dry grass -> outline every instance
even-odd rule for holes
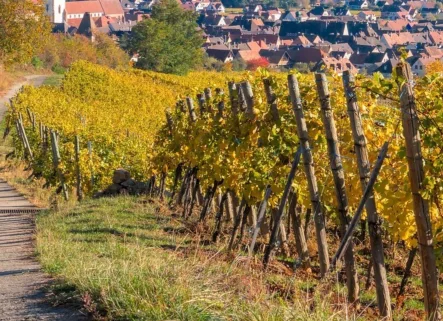
[[[0,66],[0,96],[4,95],[11,86],[16,82],[23,80],[24,79],[20,76],[6,71]]]
[[[234,256],[227,255],[224,247],[218,248],[206,242],[204,235],[191,232],[192,228],[187,223],[159,211],[159,206],[131,198],[116,198],[87,201],[76,207],[66,207],[59,211],[44,214],[37,219],[37,243],[41,261],[47,271],[58,276],[74,289],[95,316],[112,320],[304,320],[356,320],[361,307],[356,310],[346,304],[344,287],[334,282],[319,282],[314,279],[308,280],[303,272],[295,273],[276,260],[269,273],[264,274],[258,260],[248,258],[242,254]]]

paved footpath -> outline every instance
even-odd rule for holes
[[[0,321],[31,321],[36,320],[53,321],[83,321],[88,319],[79,312],[67,308],[53,307],[48,304],[43,289],[51,280],[42,271],[34,256],[34,222],[35,208],[30,202],[4,181],[0,181]],[[23,84],[17,84],[0,100],[0,121],[6,109],[5,104]],[[27,78],[27,82],[38,86],[44,82],[45,76],[32,76]]]

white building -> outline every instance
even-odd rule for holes
[[[64,14],[66,6],[66,1],[64,0],[46,0],[46,5],[45,10],[46,8],[46,14],[50,17],[50,21],[53,23],[63,23],[64,21]]]

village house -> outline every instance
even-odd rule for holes
[[[233,52],[228,46],[224,45],[213,45],[215,46],[208,47],[206,50],[206,54],[210,57],[214,58],[225,63],[231,62],[234,58],[234,56]]]
[[[286,50],[270,50],[264,49],[260,51],[260,56],[266,59],[269,63],[269,67],[274,68],[280,68],[287,67],[290,63],[290,58]]]
[[[377,19],[373,11],[361,11],[357,14],[357,18],[361,20],[370,21],[372,22],[377,20],[375,19]]]
[[[105,17],[111,21],[120,21],[124,20],[125,13],[119,0],[99,0],[77,1],[66,2],[65,0],[48,0],[46,4],[46,13],[49,15],[50,19],[53,23],[60,24],[66,23],[70,26],[79,27],[85,14],[88,13],[88,19],[91,18],[94,22],[98,21],[101,17]]]
[[[424,76],[426,73],[426,66],[434,62],[439,61],[439,59],[430,57],[414,57],[408,62],[410,63],[413,74],[419,76]]]
[[[338,59],[331,57],[326,57],[322,59],[313,67],[312,71],[332,71],[338,74],[338,75],[342,75],[344,71],[345,71],[349,70],[352,74],[356,74],[358,71],[348,59],[344,58]]]
[[[225,8],[221,2],[212,2],[206,7],[206,11],[209,12],[223,13],[225,12]]]

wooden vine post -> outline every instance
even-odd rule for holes
[[[267,186],[264,197],[261,203],[260,204],[258,211],[256,227],[254,225],[252,239],[249,248],[249,255],[251,256],[254,251],[255,244],[258,236],[258,234],[263,223],[265,218],[266,210],[269,198],[270,198],[272,191],[270,186]]]
[[[277,100],[276,96],[271,86],[271,79],[266,77],[263,81],[265,92],[267,98],[267,102],[269,106],[273,120],[278,124],[280,123],[280,118],[278,109]]]
[[[24,127],[23,122],[21,115],[17,121],[17,125],[19,133],[19,135],[21,138],[26,152],[31,162],[34,160],[32,149],[31,149],[29,141]]]
[[[239,105],[238,107],[239,101],[238,103],[237,87],[235,83],[233,82],[229,82],[228,84],[229,94],[232,111],[234,115],[237,115],[239,111]]]
[[[246,109],[244,110],[246,115],[251,119],[255,117],[254,112],[254,97],[252,87],[249,81],[246,81],[241,83],[241,87],[246,106]]]
[[[58,144],[57,136],[55,132],[51,130],[51,143],[52,149],[53,163],[54,169],[60,181],[62,190],[65,200],[68,200],[68,192],[67,187],[64,181],[64,177],[59,167],[59,164],[61,159]]]
[[[372,190],[365,204],[369,229],[369,234],[371,250],[372,262],[374,273],[378,307],[381,315],[390,319],[391,317],[391,309],[390,296],[384,259],[383,241],[381,227],[381,221],[377,212],[375,199]],[[355,153],[356,155],[362,191],[364,192],[368,184],[371,172],[371,168],[368,155],[367,142],[363,129],[360,111],[357,102],[357,98],[355,90],[353,86],[353,75],[348,71],[343,72],[343,84],[346,97],[348,113],[353,136]]]
[[[211,102],[212,98],[212,93],[211,88],[205,88],[204,91],[204,95],[206,104],[206,108],[208,112],[212,112],[212,106]]]
[[[276,214],[273,226],[269,243],[266,249],[264,254],[263,265],[265,270],[269,262],[270,257],[275,246],[276,239],[279,231],[281,228],[281,224],[284,212],[285,207],[291,188],[301,156],[301,147],[299,147],[295,155],[288,178],[286,184],[282,198],[281,198],[278,210]]]
[[[345,176],[342,163],[334,117],[330,97],[326,74],[322,73],[316,73],[315,77],[321,108],[321,113],[328,149],[329,160],[334,182],[335,191],[338,208],[342,236],[345,234],[349,220],[349,207],[345,184]],[[345,268],[349,302],[354,303],[358,298],[359,290],[358,277],[354,257],[353,242],[351,242],[346,251],[345,256]]]
[[[413,75],[409,64],[405,63],[399,63],[396,67],[397,75],[401,81],[399,84],[400,94],[400,100],[402,115],[403,135],[405,139],[406,155],[408,163],[409,173],[409,178],[413,200],[415,219],[417,227],[417,236],[421,260],[425,310],[427,315],[427,320],[440,320],[441,316],[438,308],[439,304],[438,279],[433,242],[432,228],[430,220],[428,201],[421,196],[425,175],[423,165],[423,159],[421,149],[421,140],[419,130],[419,122],[413,90]]]
[[[308,183],[316,231],[316,235],[319,257],[321,277],[324,277],[329,269],[329,258],[327,240],[326,236],[325,221],[322,211],[320,197],[315,174],[314,169],[313,159],[310,147],[307,127],[302,107],[301,99],[298,82],[295,75],[288,75],[288,86],[294,113],[296,118],[297,126],[297,132],[300,142],[303,158],[304,168]]]
[[[92,157],[92,142],[90,141],[87,142],[88,153],[90,161],[90,165],[91,175],[90,180],[91,186],[91,190],[94,190],[95,181],[93,168],[91,159]]]
[[[80,144],[78,135],[76,135],[75,138],[75,158],[76,166],[77,194],[78,201],[81,201],[83,198],[83,193],[81,183],[82,180],[80,166]]]
[[[303,267],[308,268],[310,265],[310,260],[308,248],[304,231],[301,220],[300,214],[297,208],[297,193],[291,191],[289,198],[289,208],[288,212],[292,222],[292,227],[294,234],[295,238],[296,248],[300,258],[300,262]]]
[[[360,219],[366,203],[368,199],[372,192],[373,187],[375,183],[382,166],[384,160],[387,154],[389,142],[385,142],[381,149],[375,164],[367,185],[358,206],[345,234],[342,239],[338,249],[332,260],[331,265],[331,270],[335,269],[336,263],[341,260],[347,248],[350,244],[352,240],[352,236]]]
[[[194,105],[192,98],[188,97],[187,96],[186,101],[188,108],[190,118],[191,122],[195,122],[197,117],[195,112]]]
[[[226,191],[221,197],[219,204],[219,208],[215,219],[215,228],[212,236],[212,240],[215,244],[218,240],[218,236],[219,237],[222,231],[223,217],[223,213],[226,206],[229,191]]]

